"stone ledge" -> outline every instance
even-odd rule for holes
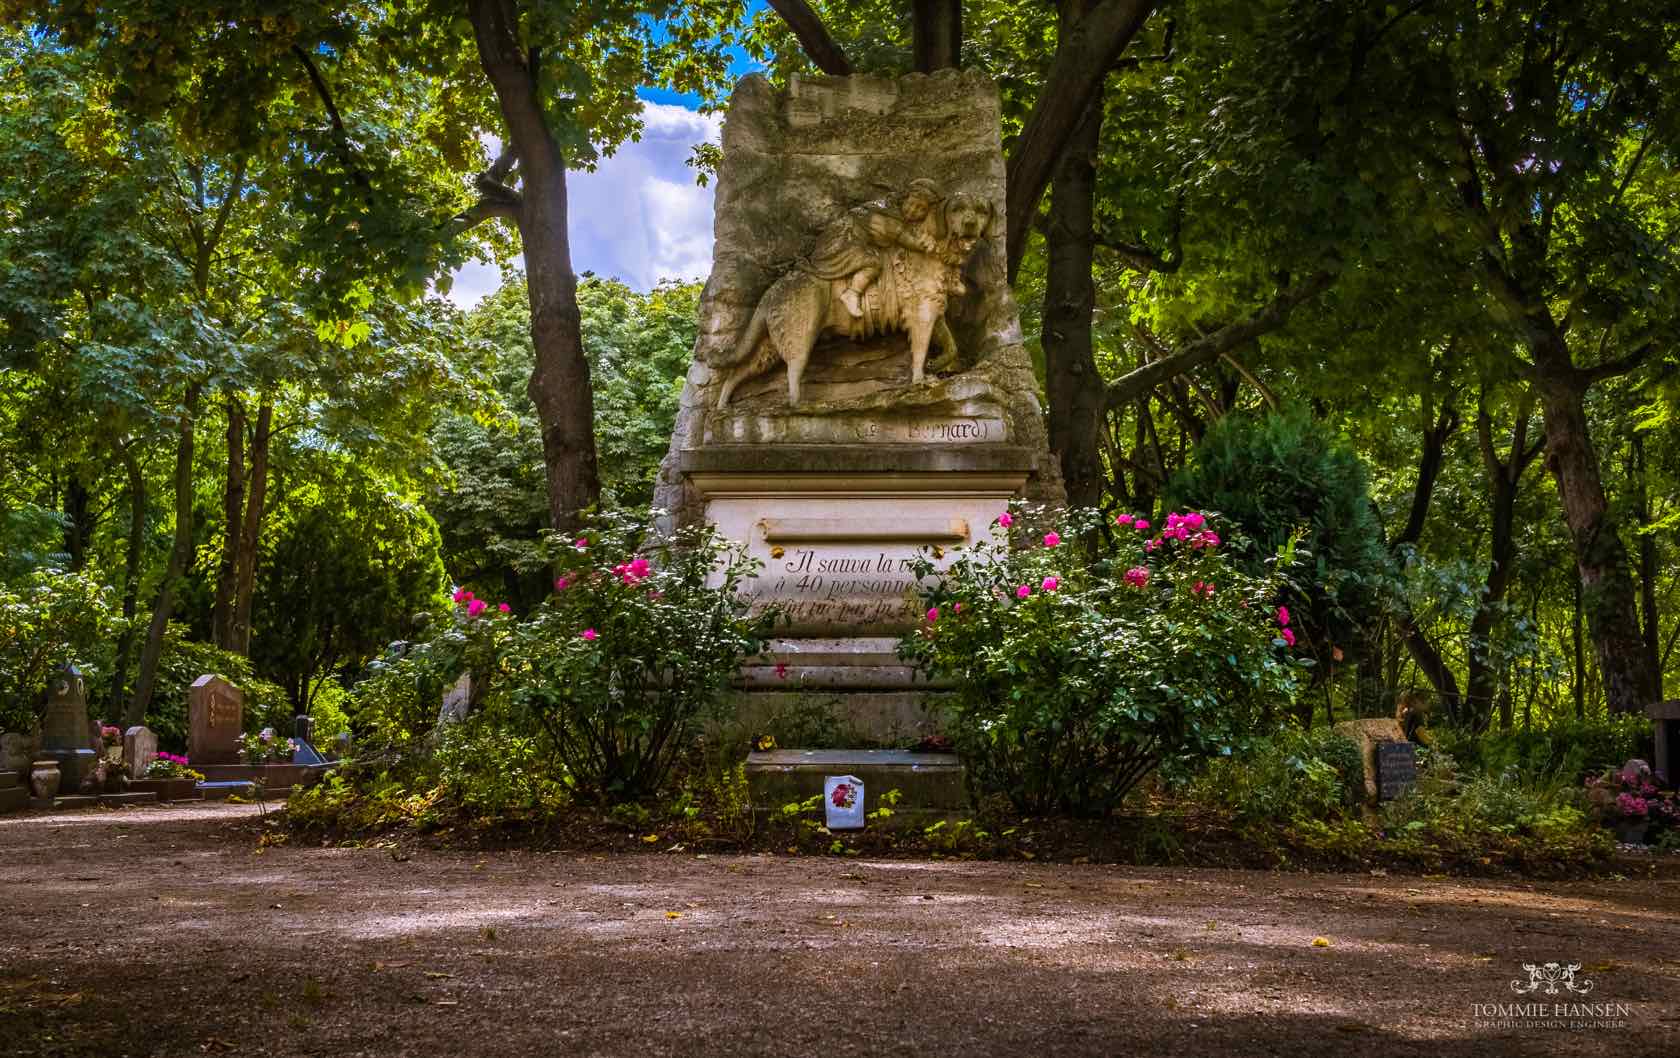
[[[963,810],[968,806],[963,767],[954,753],[916,753],[888,750],[777,750],[750,753],[745,767],[752,803],[761,810],[776,810],[785,804],[802,801],[821,793],[826,776],[853,775],[864,782],[866,812],[878,809],[880,796],[894,788],[902,794],[898,808],[909,809]]]
[[[822,444],[814,445],[724,445],[680,451],[677,462],[679,471],[688,474],[732,474],[755,475],[775,474],[870,473],[899,474],[932,473],[946,475],[953,472],[1029,474],[1037,468],[1037,459],[1031,449],[1014,445],[976,444],[941,448],[873,445]]]

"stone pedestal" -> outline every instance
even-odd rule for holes
[[[923,619],[910,562],[925,548],[940,563],[989,538],[1011,499],[1060,504],[1064,492],[1047,441],[1035,377],[1004,270],[1004,177],[996,86],[976,73],[944,71],[898,78],[794,78],[784,93],[757,76],[742,80],[730,101],[717,177],[715,262],[700,305],[700,335],[654,501],[680,524],[708,520],[765,564],[750,592],[791,619],[769,651],[742,671],[739,719],[747,734],[762,733],[792,715],[824,745],[902,746],[939,731],[938,688],[921,679],[895,655],[898,636]],[[858,262],[879,261],[878,274],[852,278],[868,287],[863,318],[836,308],[853,264],[832,275],[823,269],[846,225],[869,231],[880,216],[943,240],[950,268],[939,314],[956,350],[934,348],[923,380],[913,381],[912,339],[881,306],[913,304],[912,261],[900,244],[859,242]],[[937,198],[926,221],[914,222],[906,191],[919,186]],[[790,394],[789,362],[801,364],[798,402]],[[804,360],[798,335],[817,333]],[[720,401],[726,378],[734,385],[726,404]]]

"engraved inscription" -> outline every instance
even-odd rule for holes
[[[786,552],[780,560],[773,560],[755,585],[754,604],[774,604],[797,625],[856,625],[901,623],[914,617],[917,610],[914,593],[918,581],[912,568],[913,554],[894,554],[883,550],[868,554],[844,553],[836,549],[801,547]]]

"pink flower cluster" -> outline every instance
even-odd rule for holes
[[[157,759],[172,763],[184,767],[188,766],[190,762],[187,756],[183,755],[176,755],[166,751],[158,751],[155,755]]]
[[[487,610],[489,605],[486,601],[475,597],[474,593],[463,588],[455,591],[452,595],[452,600],[459,605],[464,604],[467,617],[476,618]],[[506,614],[511,612],[511,606],[506,603],[498,603],[497,608],[499,613]]]
[[[645,557],[638,556],[627,563],[621,563],[613,568],[613,572],[624,584],[633,585],[647,578],[651,572],[651,565]]]
[[[1646,817],[1650,810],[1650,800],[1625,791],[1616,797],[1616,808],[1621,815],[1629,817]]]
[[[1280,606],[1277,611],[1277,619],[1279,626],[1279,638],[1283,639],[1290,647],[1295,646],[1296,642],[1295,634],[1289,626],[1290,622],[1290,613],[1286,606]]]
[[[1125,582],[1130,586],[1141,589],[1147,587],[1151,574],[1149,568],[1142,566],[1136,566],[1127,570],[1124,575]]]
[[[1215,591],[1215,584],[1211,582],[1206,582],[1198,579],[1191,587],[1191,592],[1192,596],[1211,599]]]

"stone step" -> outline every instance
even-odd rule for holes
[[[247,780],[232,780],[228,781],[210,781],[198,783],[196,787],[204,800],[223,800],[235,795],[248,799],[254,798],[257,788],[255,783]]]
[[[0,785],[0,812],[16,811],[27,806],[31,800],[30,793],[25,787],[13,785]]]
[[[896,750],[814,750],[782,749],[748,754],[746,773],[751,799],[756,808],[773,811],[788,803],[803,801],[822,793],[826,776],[853,775],[864,783],[866,813],[878,809],[880,796],[895,788],[901,795],[898,807],[909,810],[961,811],[969,807],[962,764],[954,753],[918,753]]]
[[[913,745],[925,737],[944,733],[944,717],[939,707],[940,691],[895,691],[799,690],[790,688],[785,690],[742,691],[735,694],[735,722],[750,736],[775,731],[779,718],[801,718],[808,723],[813,712],[830,714],[846,740],[865,745]]]
[[[50,799],[30,798],[27,805],[34,809],[55,811],[99,807],[116,807],[156,803],[156,794],[149,792],[125,792],[121,793],[60,795]]]

